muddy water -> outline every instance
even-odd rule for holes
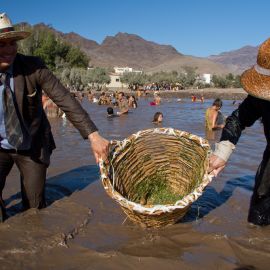
[[[243,133],[236,150],[224,172],[207,187],[202,197],[195,203],[182,221],[175,225],[161,229],[144,229],[128,221],[119,206],[106,195],[99,180],[98,169],[89,153],[89,144],[81,139],[77,131],[66,120],[54,118],[51,122],[58,149],[52,155],[52,163],[48,171],[47,194],[48,207],[40,211],[32,209],[20,214],[20,199],[18,173],[16,169],[12,170],[7,182],[4,195],[10,217],[4,224],[0,224],[0,269],[150,269],[269,269],[270,255],[270,227],[259,228],[248,224],[246,220],[249,202],[254,181],[254,175],[261,158],[265,143],[261,124],[257,123]],[[183,100],[180,104],[174,100],[168,100],[158,107],[148,106],[149,100],[140,99],[138,109],[126,116],[110,119],[106,119],[106,107],[100,106],[83,101],[83,105],[90,114],[104,136],[110,139],[122,139],[132,133],[142,129],[153,127],[151,121],[154,113],[161,110],[164,114],[164,126],[185,130],[204,137],[204,112],[212,100],[208,100],[203,104]],[[224,101],[223,113],[227,115],[235,108],[230,101]],[[220,137],[218,133],[210,138],[211,145]]]

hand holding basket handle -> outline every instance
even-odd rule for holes
[[[224,160],[213,154],[210,157],[209,167],[208,172],[209,173],[215,177],[217,177],[220,172],[225,168],[226,162]]]
[[[109,141],[99,135],[99,134],[97,131],[92,133],[88,136],[88,138],[91,144],[92,150],[94,154],[96,161],[96,163],[99,163],[100,158],[106,162],[108,162],[108,161]]]

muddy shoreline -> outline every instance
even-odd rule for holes
[[[160,92],[160,96],[166,98],[190,98],[192,94],[199,98],[203,95],[205,99],[211,99],[220,98],[226,100],[242,100],[247,97],[247,93],[242,89],[212,89],[208,88],[210,89],[191,89],[187,90],[171,91],[164,91]]]
[[[220,98],[226,100],[242,100],[247,97],[247,93],[241,88],[227,88],[223,89],[219,88],[206,88],[204,89],[190,89],[174,91],[170,90],[164,90],[158,91],[159,95],[164,98],[190,98],[192,94],[193,95],[197,96],[199,98],[203,95],[205,99],[211,99]],[[109,92],[122,91],[128,95],[136,95],[136,91],[131,91],[128,89],[120,89],[116,88],[118,89],[110,89]],[[151,90],[147,90],[146,92],[146,96],[152,97],[153,96],[155,91]],[[94,91],[93,93],[97,95],[100,95],[101,91]]]

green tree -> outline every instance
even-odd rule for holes
[[[27,24],[22,24],[18,25],[15,25],[15,29],[17,30],[21,30],[31,32],[33,33],[27,38],[19,41],[18,44],[18,51],[23,54],[29,55],[33,55],[34,47],[35,43],[34,42],[34,37],[32,28]]]
[[[139,73],[125,72],[121,77],[120,79],[122,83],[126,83],[127,84],[131,87],[133,86],[137,86],[136,87],[144,85],[148,80],[148,76],[147,75],[143,73]]]
[[[86,68],[88,65],[89,59],[85,53],[80,50],[80,49],[69,44],[60,36],[55,34],[52,29],[47,26],[41,25],[32,27],[26,24],[15,26],[19,29],[23,28],[24,30],[32,32],[31,36],[26,39],[19,42],[19,46],[18,50],[22,53],[28,55],[32,55],[39,56],[52,71],[56,72],[56,69],[58,75],[62,73],[58,69],[77,67]]]
[[[38,47],[34,49],[34,55],[37,56],[38,56],[43,59],[43,60],[50,69],[55,70],[55,64],[56,50],[57,42],[54,35],[51,33],[47,33],[43,32],[39,41],[39,45]]]
[[[235,76],[234,83],[233,82],[233,87],[237,88],[241,88],[242,87],[240,77],[241,79],[240,75],[236,75],[238,76]]]
[[[230,87],[230,83],[231,85],[230,81],[225,78],[221,76],[213,75],[212,80],[213,83],[215,87],[225,88]]]
[[[70,83],[73,88],[74,86],[76,90],[83,90],[84,86],[83,79],[82,79],[85,74],[86,70],[81,68],[77,68],[75,67],[71,69],[69,76]]]
[[[234,80],[235,79],[233,74],[232,73],[228,73],[230,74],[227,74],[225,78],[226,78],[226,80],[233,82]]]
[[[151,75],[153,76],[150,76],[149,81],[158,85],[161,87],[163,87],[168,84],[170,84],[168,85],[174,84],[179,82],[179,79],[177,71],[168,72],[160,71],[162,72],[158,72]]]
[[[84,53],[79,49],[75,47],[70,47],[66,56],[66,59],[70,66],[75,67],[79,67],[86,68],[88,65],[89,60],[85,53]]]
[[[59,78],[66,86],[70,86],[71,85],[70,74],[71,70],[68,68],[64,68],[66,69],[63,69],[60,75],[60,78]]]
[[[87,85],[91,84],[93,86],[91,87],[96,87],[99,91],[104,85],[109,84],[111,80],[107,69],[99,67],[97,67],[86,71],[85,83],[86,81]]]
[[[184,75],[186,76],[182,77],[182,82],[185,87],[193,86],[195,84],[196,80],[196,79],[198,75],[196,72],[197,68],[189,66],[183,66],[182,69],[183,67]]]

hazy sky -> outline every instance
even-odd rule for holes
[[[1,4],[1,12],[6,12],[14,23],[23,22],[34,24],[42,22],[51,25],[56,29],[65,33],[73,31],[87,38],[101,43],[107,35],[112,36],[119,32],[136,34],[146,39],[162,44],[169,44],[173,46],[181,53],[198,56],[206,56],[240,48],[246,45],[258,45],[270,36],[270,1],[266,0],[163,0],[78,0],[74,1],[66,0],[3,0]]]

